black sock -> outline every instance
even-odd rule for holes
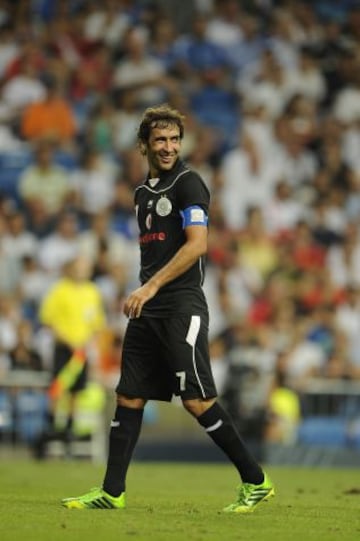
[[[69,432],[72,431],[73,425],[73,415],[71,414],[69,415],[68,416],[67,421],[65,427],[65,431]]]
[[[264,479],[263,471],[252,456],[247,449],[230,417],[216,401],[210,408],[197,419],[199,423],[205,430],[212,439],[224,452],[236,467],[243,482],[255,484],[261,484]]]
[[[46,413],[46,428],[49,429],[53,429],[55,425],[55,418],[54,413],[49,411],[49,412]]]
[[[103,489],[112,496],[118,496],[125,491],[125,481],[127,472],[133,452],[139,436],[141,428],[143,415],[143,409],[134,409],[121,406],[117,406],[114,420],[112,421],[109,440],[109,451],[108,455],[107,468],[103,484]]]

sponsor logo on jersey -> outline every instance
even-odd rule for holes
[[[161,196],[156,205],[156,211],[159,216],[164,217],[170,214],[172,209],[172,205],[170,200],[165,196]]]
[[[166,233],[164,232],[157,232],[153,233],[147,233],[139,237],[139,240],[140,244],[147,244],[151,242],[158,241],[164,241],[166,238]]]

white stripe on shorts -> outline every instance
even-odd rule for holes
[[[201,322],[201,317],[196,315],[191,316],[191,320],[190,324],[186,338],[186,342],[192,347],[192,358],[194,371],[197,381],[202,393],[203,397],[206,398],[206,395],[202,384],[200,380],[197,368],[195,354],[195,346],[197,338],[199,333]]]

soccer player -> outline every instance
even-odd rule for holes
[[[126,473],[141,429],[144,406],[149,399],[170,401],[173,395],[179,395],[185,408],[224,452],[239,472],[241,481],[236,502],[226,507],[224,512],[249,513],[260,503],[274,495],[274,488],[270,480],[248,451],[229,416],[216,400],[217,394],[210,367],[208,344],[208,308],[202,288],[204,277],[204,260],[207,250],[207,221],[210,196],[205,184],[197,173],[189,169],[179,156],[184,132],[184,120],[181,114],[165,105],[146,109],[138,130],[138,143],[140,151],[147,158],[149,171],[146,181],[135,190],[135,208],[140,232],[139,237],[141,260],[140,276],[141,286],[131,293],[125,301],[124,310],[129,319],[124,341],[121,376],[117,389],[117,407],[111,425],[107,467],[102,486],[81,496],[62,500],[62,505],[68,508],[85,509],[125,508]]]

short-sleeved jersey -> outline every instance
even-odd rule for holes
[[[146,283],[152,276],[170,260],[186,241],[186,236],[181,212],[192,206],[201,207],[207,216],[209,207],[210,195],[208,189],[199,175],[187,167],[180,159],[171,171],[162,173],[158,180],[149,178],[135,190],[135,208],[140,232],[139,237],[141,258],[140,279],[142,284]],[[160,289],[156,296],[143,306],[142,315],[156,317],[163,317],[208,311],[202,288],[204,277],[205,261],[202,256],[196,263],[181,275]]]
[[[75,347],[83,346],[98,332],[104,328],[105,324],[105,316],[100,293],[94,283],[87,281],[77,283],[67,278],[63,278],[56,282],[45,296],[39,310],[39,318],[42,323],[52,328],[58,338]]]

